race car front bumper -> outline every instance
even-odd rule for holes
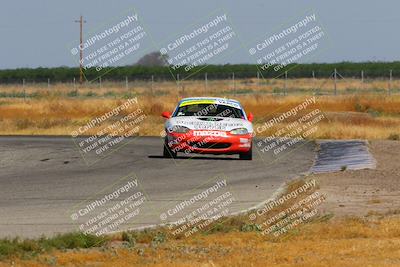
[[[223,131],[195,130],[191,130],[186,133],[174,133],[176,132],[167,133],[166,139],[166,143],[173,152],[195,153],[210,154],[236,154],[248,152],[251,148],[252,144],[252,134],[238,135],[234,135],[229,132]]]

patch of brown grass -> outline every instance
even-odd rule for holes
[[[313,223],[300,226],[299,230],[288,238],[284,238],[272,241],[267,240],[257,232],[240,232],[218,233],[203,236],[199,235],[183,240],[171,240],[164,244],[153,246],[139,244],[133,248],[115,248],[57,252],[40,256],[36,259],[30,260],[14,260],[17,266],[146,266],[400,266],[400,218],[387,218],[375,220],[369,220],[357,218],[348,218],[335,221]],[[7,266],[5,262],[2,266]]]
[[[373,199],[369,199],[371,200],[367,201],[367,204],[377,204],[382,203],[382,200],[380,199],[375,198]]]

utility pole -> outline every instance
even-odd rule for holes
[[[83,16],[81,14],[80,19],[81,20],[75,20],[76,23],[80,23],[80,44],[79,48],[80,54],[80,61],[79,59],[80,65],[80,84],[84,83],[83,82],[83,47],[83,23],[85,23],[87,22],[83,20]]]

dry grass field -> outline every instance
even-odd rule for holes
[[[111,110],[129,98],[137,97],[140,106],[146,116],[145,120],[140,124],[139,135],[160,135],[163,129],[163,120],[160,116],[161,111],[171,111],[180,98],[190,96],[215,96],[239,99],[247,111],[255,115],[255,127],[262,125],[268,120],[289,110],[311,96],[315,96],[317,104],[309,106],[308,110],[301,112],[297,116],[304,114],[308,111],[318,108],[324,113],[325,119],[318,124],[318,130],[308,138],[330,138],[337,139],[352,138],[375,139],[398,139],[400,132],[400,94],[395,93],[395,88],[400,88],[400,82],[396,80],[392,82],[392,90],[390,96],[387,91],[388,85],[386,80],[372,80],[363,84],[358,80],[340,80],[337,85],[338,96],[332,95],[332,80],[293,79],[287,81],[286,88],[283,80],[266,80],[246,79],[233,82],[229,80],[209,81],[206,86],[202,81],[183,81],[178,85],[173,82],[159,82],[152,84],[148,82],[132,82],[127,89],[123,84],[104,82],[101,87],[97,84],[90,84],[74,89],[71,84],[44,85],[18,86],[0,86],[0,135],[67,135],[90,120]],[[262,136],[271,134],[271,130],[258,133]],[[93,129],[87,134],[95,134],[98,129]]]
[[[156,247],[142,244],[134,248],[114,248],[102,250],[96,249],[81,251],[77,250],[59,251],[39,256],[37,260],[15,260],[16,266],[122,266],[243,266],[369,266],[373,267],[390,266],[400,266],[399,250],[400,246],[400,219],[365,220],[350,218],[340,221],[314,223],[303,226],[291,236],[273,242],[266,240],[260,234],[252,232],[241,232],[219,233],[203,236],[197,236],[183,242],[179,240],[169,241]]]

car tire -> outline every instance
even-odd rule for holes
[[[169,147],[167,143],[165,143],[164,146],[163,153],[163,157],[166,158],[176,158],[177,156],[177,152],[172,151]]]
[[[244,153],[240,153],[239,155],[239,159],[242,160],[252,160],[252,149],[250,149],[250,150]]]

